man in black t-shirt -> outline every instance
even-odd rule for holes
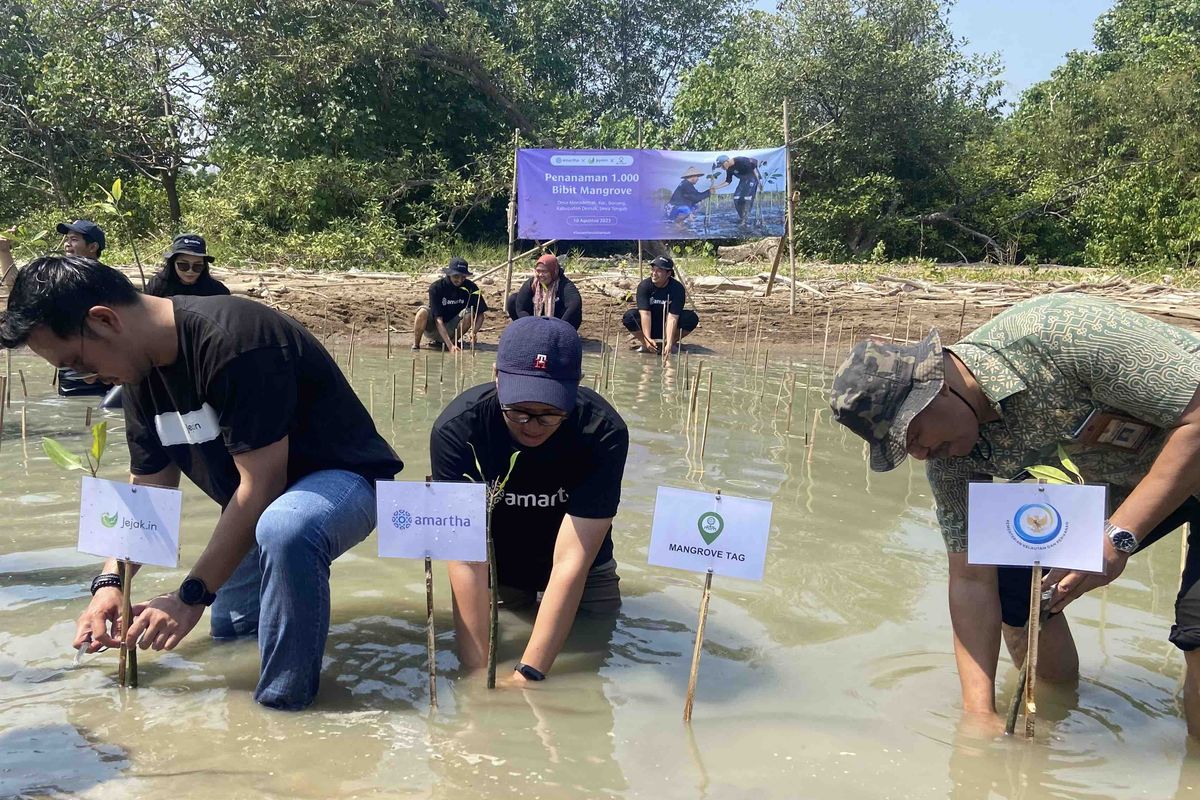
[[[742,156],[732,157],[720,155],[714,164],[714,168],[726,170],[726,176],[724,182],[715,186],[717,190],[731,184],[736,175],[738,183],[734,191],[734,204],[741,224],[746,225],[758,190],[761,177],[758,171],[759,160]]]
[[[669,256],[660,256],[651,262],[650,277],[640,283],[636,292],[636,307],[627,311],[621,319],[639,352],[653,352],[668,355],[679,341],[695,330],[699,322],[697,312],[684,309],[686,290],[682,283],[674,278],[674,262]]]
[[[453,352],[459,349],[459,341],[463,341],[469,336],[473,339],[482,325],[488,307],[478,286],[467,278],[472,274],[465,259],[455,256],[444,271],[444,277],[432,283],[428,291],[428,303],[419,307],[414,320],[414,337],[413,350],[419,350],[423,335]]]
[[[435,422],[431,437],[431,461],[435,480],[462,481],[465,477],[503,486],[493,511],[492,528],[500,594],[506,605],[535,602],[538,591],[543,593],[531,636],[512,678],[516,682],[543,679],[558,655],[579,611],[614,615],[621,604],[610,526],[617,510],[629,439],[625,421],[600,395],[580,385],[582,352],[579,336],[567,322],[551,317],[525,317],[512,322],[500,336],[495,382],[471,388],[452,401]],[[464,665],[475,669],[486,664],[489,621],[488,565],[453,561],[450,570],[459,653]]]
[[[124,275],[94,260],[68,256],[36,259],[20,272],[0,324],[0,345],[11,348],[26,344],[46,360],[125,387],[124,404],[132,483],[176,487],[182,472],[223,508],[211,538],[178,590],[134,607],[135,618],[123,641],[158,650],[175,648],[211,606],[211,627],[216,639],[258,634],[262,668],[255,696],[261,704],[284,709],[303,709],[315,698],[329,623],[329,563],[371,533],[375,523],[375,480],[391,478],[403,467],[328,353],[303,326],[281,313],[246,299],[226,296],[161,298],[138,293]],[[122,582],[112,559],[92,584],[93,600],[79,619],[75,647],[116,647]]]

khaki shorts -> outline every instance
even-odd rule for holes
[[[578,614],[597,616],[609,616],[618,614],[621,604],[619,585],[620,580],[615,559],[593,567],[588,573],[579,607]],[[536,605],[541,600],[541,593],[501,585],[498,590],[502,607],[512,610],[520,610]]]

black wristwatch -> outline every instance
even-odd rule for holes
[[[198,605],[211,606],[216,598],[216,594],[209,591],[207,586],[203,580],[194,576],[189,576],[182,583],[177,591],[180,601],[185,604],[193,606]]]
[[[112,586],[121,590],[123,583],[120,575],[116,573],[102,573],[93,578],[90,588],[91,594],[94,596],[99,589]]]
[[[1105,532],[1110,542],[1116,551],[1127,554],[1131,554],[1136,551],[1139,543],[1135,535],[1129,530],[1117,527],[1110,522],[1106,522],[1105,527]]]
[[[546,676],[543,672],[529,665],[519,662],[514,666],[514,671],[518,672],[528,680],[535,681],[541,681],[545,680]]]

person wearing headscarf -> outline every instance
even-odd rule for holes
[[[506,310],[511,320],[532,316],[542,316],[562,319],[578,330],[582,322],[582,300],[576,285],[563,274],[556,255],[545,253],[537,261],[532,276],[507,298]]]
[[[168,297],[183,295],[196,296],[230,295],[230,291],[223,283],[211,276],[209,268],[214,256],[207,254],[205,238],[197,234],[180,234],[174,238],[170,250],[165,254],[163,268],[147,282],[145,293],[153,296]]]

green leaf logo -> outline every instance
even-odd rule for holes
[[[116,512],[109,514],[101,514],[100,520],[102,525],[108,528],[112,528],[116,526],[118,521],[118,516]]]
[[[722,533],[724,526],[723,518],[718,514],[714,512],[706,512],[699,517],[697,521],[697,526],[701,536],[707,544],[712,544],[718,536]]]

